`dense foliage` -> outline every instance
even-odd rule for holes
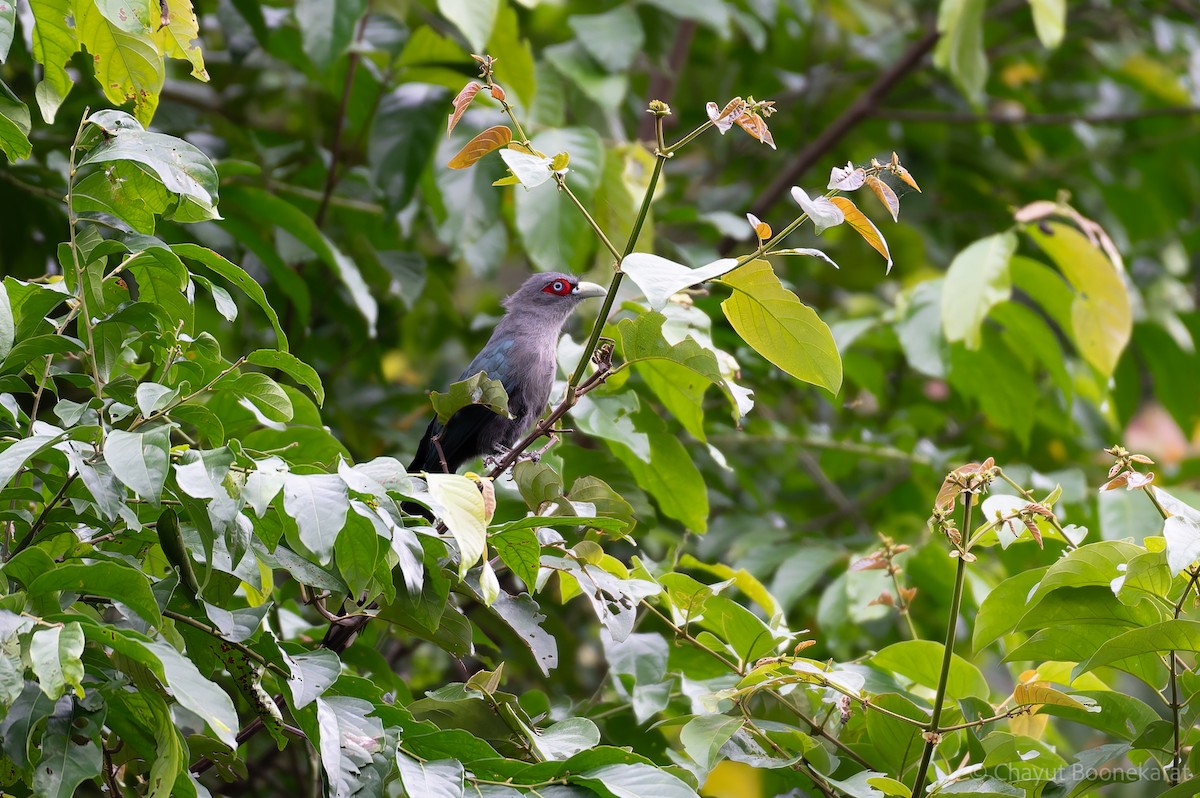
[[[1193,795],[1197,789],[1200,532],[1193,437],[1199,417],[1193,219],[1200,186],[1186,143],[1196,134],[1195,10],[1190,4],[1016,3],[637,2],[244,0],[0,0],[0,513],[0,783],[7,794],[542,796],[915,796]],[[476,403],[505,408],[504,388],[482,376],[444,388],[485,338],[500,300],[530,269],[584,272],[611,291],[559,344],[560,378],[548,416],[515,450],[464,475],[408,474],[402,466],[428,420]],[[406,511],[410,501],[432,509],[435,524]]]

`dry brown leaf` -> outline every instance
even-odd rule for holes
[[[857,207],[853,202],[846,198],[837,196],[829,198],[844,214],[846,222],[854,229],[874,248],[887,259],[887,272],[889,272],[893,264],[888,246],[885,239],[875,226]]]
[[[479,91],[483,88],[483,84],[473,81],[464,86],[452,103],[454,110],[448,117],[448,122],[447,135],[451,133]]]
[[[450,169],[464,169],[470,167],[487,154],[510,143],[512,139],[512,132],[508,127],[502,125],[492,127],[480,133],[468,142],[447,164]]]
[[[738,125],[754,138],[765,144],[769,145],[772,149],[776,149],[776,145],[764,119],[759,115],[751,113],[745,113],[735,120]]]
[[[867,186],[880,200],[887,208],[894,221],[898,221],[899,205],[899,199],[893,190],[883,181],[876,176],[872,175],[866,177],[865,182]]]

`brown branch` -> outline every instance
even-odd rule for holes
[[[349,54],[346,74],[330,147],[330,160],[323,191],[322,198],[314,217],[314,222],[318,228],[322,227],[334,189],[338,181],[338,166],[341,155],[341,142],[355,75],[360,59],[359,45],[363,37],[370,12],[369,7],[359,21],[353,48]]]
[[[932,22],[927,31],[906,50],[894,64],[876,78],[875,82],[862,93],[779,173],[777,177],[757,198],[751,208],[751,213],[764,218],[770,209],[806,171],[825,156],[850,130],[872,115],[873,111],[900,80],[916,68],[933,48],[940,36]],[[726,237],[718,248],[724,253],[736,242]]]
[[[659,99],[669,104],[671,100],[686,61],[697,25],[694,19],[680,21],[666,68],[656,72],[652,79],[646,96],[652,99]],[[647,114],[642,118],[638,134],[639,140],[646,141],[653,140],[655,136],[655,116]]]
[[[993,124],[1018,126],[1065,125],[1080,122],[1095,124],[1114,124],[1145,119],[1169,117],[1184,117],[1200,115],[1200,107],[1190,106],[1177,106],[1173,107],[1099,113],[1062,113],[1028,114],[1020,112],[992,111],[982,114],[967,112],[912,109],[876,109],[871,112],[876,118],[899,121],[950,124]]]

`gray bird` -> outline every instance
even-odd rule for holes
[[[511,418],[504,418],[481,405],[470,405],[458,411],[444,426],[435,418],[429,425],[408,468],[409,473],[455,471],[465,462],[479,455],[489,455],[510,447],[530,430],[547,406],[555,372],[557,344],[564,324],[582,300],[607,294],[603,287],[564,273],[552,272],[532,275],[502,303],[507,312],[495,328],[488,342],[462,373],[460,381],[481,372],[501,382],[508,396]]]

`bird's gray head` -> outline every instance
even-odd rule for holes
[[[531,314],[545,321],[562,323],[585,298],[605,296],[606,291],[603,287],[594,283],[580,281],[575,276],[558,272],[548,272],[533,275],[524,282],[519,289],[504,300],[503,305],[512,314]]]

